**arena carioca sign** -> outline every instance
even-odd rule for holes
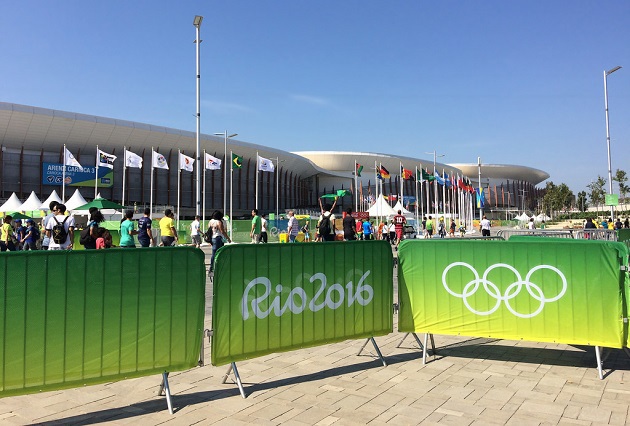
[[[66,166],[65,181],[67,186],[83,186],[94,187],[95,183],[97,168],[93,166],[84,167]],[[58,186],[62,185],[63,177],[63,164],[59,163],[43,163],[42,180],[42,185],[54,185]],[[113,170],[105,167],[98,168],[98,187],[113,187]]]

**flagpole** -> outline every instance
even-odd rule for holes
[[[126,177],[127,159],[127,155],[126,146],[124,146],[123,149],[123,171],[122,188],[121,205],[124,206],[125,192]]]
[[[233,206],[233,161],[231,161],[230,174],[230,209],[229,222],[230,220],[229,233],[230,239],[234,238],[233,237],[232,230],[233,218],[232,214]],[[233,156],[233,152],[231,151],[230,151],[230,157],[232,160]],[[226,166],[227,168],[227,163]]]
[[[202,190],[203,196],[202,222],[202,223],[201,227],[203,231],[205,228],[206,206],[206,170],[207,166],[206,155],[206,151],[204,148],[203,155],[204,162],[203,171],[203,186]]]
[[[98,145],[96,145],[96,151],[97,149],[96,156],[96,166],[95,185],[95,193],[94,198],[96,198],[98,190],[97,189],[98,178],[99,164],[100,162]]]
[[[181,150],[178,150],[178,174],[177,178],[178,182],[177,199],[177,229],[179,229],[180,213],[180,202],[181,180]],[[198,208],[197,211],[198,213]]]
[[[420,202],[420,198],[418,196],[418,169],[416,165],[415,167],[415,190],[416,204],[415,208],[416,224],[416,231],[417,237],[419,234],[419,229],[420,231],[419,222],[419,216],[418,212]]]
[[[66,162],[66,153],[67,151],[66,144],[64,144],[63,155],[62,154],[63,160],[62,181],[62,202],[65,203],[65,188]]]
[[[404,182],[403,169],[402,162],[399,162],[400,169],[399,167],[400,173],[399,175],[400,179],[400,202],[402,207],[404,208],[404,203],[403,199],[404,191],[403,185],[404,187]]]
[[[355,183],[355,212],[359,210],[358,207],[358,191],[357,184],[358,180],[357,173],[357,163],[355,159],[354,163],[354,167]]]
[[[153,191],[154,171],[154,149],[152,145],[151,164],[151,169],[150,190],[150,204],[151,216],[153,216]]]
[[[256,193],[255,198],[255,208],[258,209],[258,194],[259,190],[258,190],[259,166],[259,156],[257,151],[256,158],[256,170],[255,189]]]

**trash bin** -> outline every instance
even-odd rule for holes
[[[279,242],[282,243],[288,243],[288,233],[280,233],[279,236]]]

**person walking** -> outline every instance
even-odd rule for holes
[[[267,219],[266,219],[264,214],[262,215],[261,216],[261,225],[260,242],[265,244],[268,243],[267,225],[268,223]]]
[[[127,210],[125,214],[125,220],[121,223],[120,228],[120,240],[119,247],[124,248],[135,248],[135,242],[133,236],[138,234],[138,232],[135,228],[135,224],[133,220],[133,214],[134,214],[132,210]]]
[[[150,208],[145,208],[143,217],[138,220],[138,231],[137,235],[138,241],[142,247],[147,248],[145,247],[155,246],[155,242],[154,238],[152,234],[152,220],[150,216],[151,211]]]
[[[96,240],[98,237],[98,232],[99,224],[104,221],[104,216],[97,207],[93,207],[89,209],[90,215],[90,220],[86,226],[89,228],[88,235],[87,239],[81,239],[80,241],[83,245],[85,249],[96,249]]]
[[[26,232],[24,240],[24,250],[37,250],[37,243],[40,238],[40,231],[38,227],[31,218],[25,220],[26,228]]]
[[[11,223],[13,219],[11,215],[6,215],[3,220],[3,223],[0,229],[0,249],[2,252],[7,251],[15,251],[16,249],[13,240],[13,235],[14,231],[13,227]]]
[[[223,213],[217,210],[212,214],[209,224],[209,228],[212,232],[212,249],[211,262],[209,272],[213,272],[214,264],[216,253],[224,244],[224,240],[225,240],[231,243],[231,241],[226,230],[226,227],[223,221]]]
[[[318,220],[318,225],[319,233],[323,241],[335,241],[336,230],[335,229],[335,215],[331,212],[332,208],[329,204],[325,204],[322,208],[322,213]]]
[[[46,232],[49,238],[49,250],[72,250],[73,246],[75,221],[74,216],[65,216],[66,208],[65,204],[57,204],[55,211],[56,215],[51,218],[47,223]]]
[[[295,217],[294,212],[295,211],[291,210],[286,214],[289,218],[287,232],[289,237],[289,241],[290,243],[294,243],[295,242],[299,232],[299,225],[298,221]]]
[[[362,226],[363,230],[363,240],[368,241],[368,240],[372,240],[372,226],[368,218],[364,219],[363,220]]]
[[[353,207],[347,207],[345,216],[342,222],[343,226],[344,238],[345,241],[351,241],[356,240],[356,226],[355,219],[352,215],[353,211]]]
[[[46,232],[45,232],[48,220],[49,220],[56,215],[56,206],[60,203],[56,201],[52,201],[49,203],[49,207],[50,213],[43,218],[41,223],[41,227],[44,231],[44,236],[42,242],[42,250],[48,250],[50,238],[48,236]]]
[[[404,237],[404,226],[405,226],[407,222],[401,210],[398,210],[396,215],[394,215],[393,220],[395,227],[396,240],[396,244],[397,246]]]
[[[178,234],[176,228],[175,230],[174,214],[171,209],[166,209],[164,217],[160,219],[159,223],[161,235],[161,244],[164,246],[174,246],[178,238]]]
[[[433,237],[434,226],[432,218],[432,216],[428,216],[428,218],[426,221],[426,237],[431,238]]]
[[[17,219],[14,221],[15,225],[15,232],[14,232],[16,243],[16,250],[19,251],[23,250],[24,240],[26,233],[26,229],[27,228],[22,225],[22,221],[21,219]]]
[[[480,223],[480,227],[481,231],[483,237],[489,237],[490,235],[491,222],[487,219],[488,218],[484,215]]]
[[[191,237],[192,243],[196,248],[200,248],[201,244],[200,223],[200,219],[202,218],[198,215],[196,215],[194,219],[191,223],[190,225],[191,233]]]
[[[257,209],[253,209],[251,213],[252,215],[251,227],[250,236],[252,244],[256,244],[260,243],[260,236],[262,229],[262,222]]]

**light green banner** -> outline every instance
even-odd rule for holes
[[[191,248],[176,247],[171,248],[9,252],[0,255],[0,342],[0,366],[2,370],[0,397],[74,387],[191,368],[197,365],[203,329],[205,298],[205,272],[203,251]]]
[[[516,241],[450,240],[404,241],[399,248],[399,331],[410,332],[460,335],[571,344],[594,345],[619,348],[625,344],[627,337],[623,319],[625,312],[624,293],[627,286],[627,273],[621,271],[619,266],[628,264],[628,249],[622,243],[526,237]]]
[[[213,308],[212,365],[220,365],[268,354],[347,340],[389,334],[393,328],[392,308],[393,296],[392,255],[390,245],[381,241],[367,242],[335,242],[299,244],[239,245],[224,246],[217,254],[215,266]]]

